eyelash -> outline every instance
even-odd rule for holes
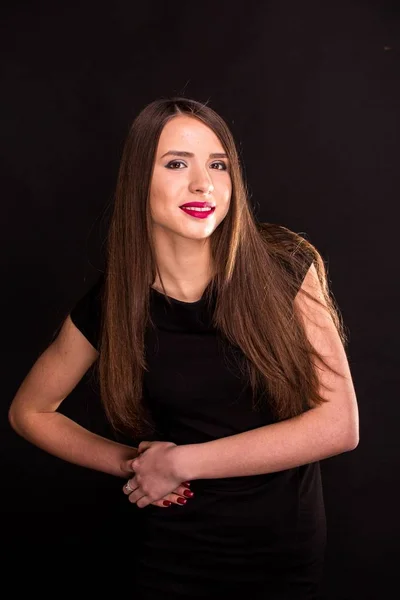
[[[170,161],[166,166],[166,168],[170,168],[171,165],[179,163],[185,164],[183,161],[179,160],[172,160],[174,161]],[[228,166],[224,162],[220,161],[221,162],[212,163],[213,165],[216,164],[220,164],[224,166],[224,168],[222,169],[216,169],[219,170],[224,171],[228,170]],[[180,169],[170,169],[173,170],[182,170]]]

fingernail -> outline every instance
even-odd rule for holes
[[[171,505],[171,501],[165,500],[163,502],[164,507],[165,506],[169,506]]]
[[[192,497],[194,494],[193,492],[189,490],[186,490],[183,492],[184,496],[188,497]]]
[[[189,485],[191,485],[190,482],[184,482],[183,485],[191,486]]]
[[[181,498],[181,497],[177,499],[177,503],[182,504],[182,505],[186,504],[187,500],[185,498]]]

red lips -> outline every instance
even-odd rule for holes
[[[203,202],[195,201],[193,202],[188,202],[181,206],[181,208],[186,207],[209,208],[214,208],[215,205],[213,203],[209,202]]]
[[[182,211],[191,216],[191,217],[203,219],[207,218],[207,217],[215,211],[215,207],[209,208],[211,209],[200,211],[202,210],[189,209],[186,205],[180,207]]]

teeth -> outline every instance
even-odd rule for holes
[[[182,207],[185,208],[187,210],[192,210],[197,212],[198,211],[211,211],[212,209],[208,207],[209,208],[192,207],[186,206]]]

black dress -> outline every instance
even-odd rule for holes
[[[184,506],[172,505],[166,509],[151,505],[139,510],[143,526],[143,539],[132,579],[132,596],[142,599],[179,598],[223,598],[242,593],[250,594],[252,599],[285,600],[317,600],[322,571],[326,539],[326,524],[319,462],[270,474],[191,481],[194,496]],[[234,355],[211,324],[212,309],[206,305],[205,294],[198,302],[188,303],[173,299],[170,307],[162,294],[151,287],[150,308],[157,329],[147,329],[145,343],[149,371],[144,374],[144,398],[160,431],[155,439],[182,444],[200,443],[235,434],[273,423],[274,419],[267,404],[258,412],[252,411],[250,387],[235,367]],[[101,280],[78,302],[71,312],[71,319],[96,347]]]

